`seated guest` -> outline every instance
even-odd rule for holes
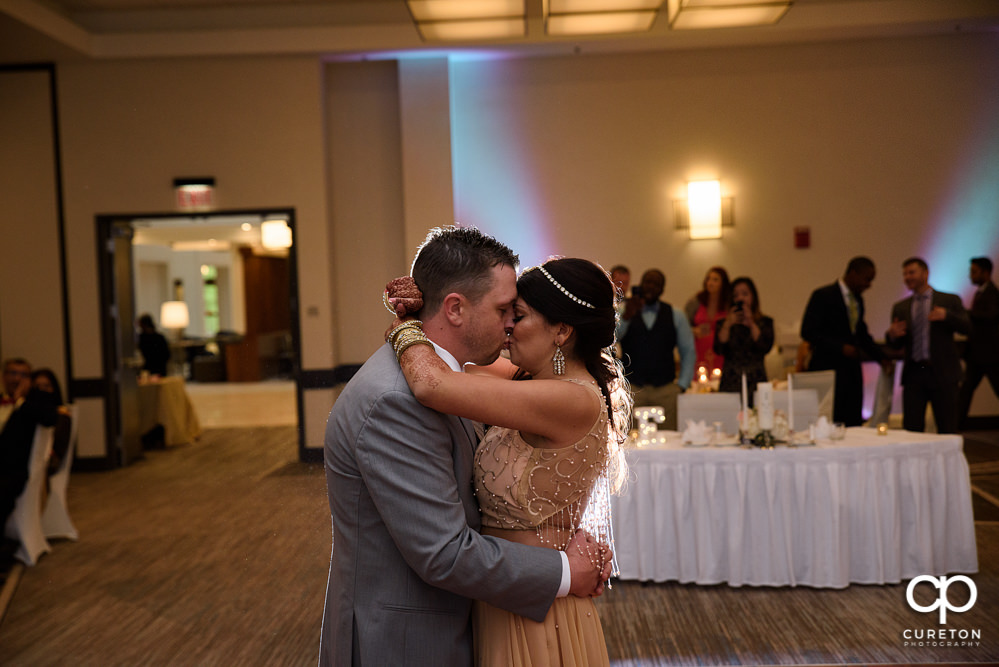
[[[741,392],[742,374],[746,374],[749,406],[753,405],[753,396],[757,383],[767,381],[764,359],[772,347],[775,339],[773,319],[761,314],[756,287],[749,277],[740,277],[732,282],[731,307],[723,320],[718,323],[713,350],[725,358],[719,389],[724,392]]]
[[[140,332],[138,343],[139,348],[144,360],[143,369],[154,375],[167,376],[167,364],[171,355],[166,338],[156,330],[152,317],[148,314],[143,314],[138,321]]]
[[[24,375],[11,393],[15,407],[0,432],[0,525],[5,525],[28,479],[28,466],[31,455],[31,450],[37,426],[52,426],[56,423],[57,407],[55,395],[31,388],[30,375]],[[9,366],[5,363],[5,380]],[[5,392],[10,388],[5,386]]]
[[[57,405],[57,420],[55,425],[52,451],[48,463],[48,476],[53,475],[58,469],[68,450],[69,444],[71,421],[69,408],[64,404],[60,385],[54,373],[49,368],[43,368],[34,371],[31,375],[32,388],[54,395]]]
[[[726,270],[718,265],[709,269],[703,281],[702,290],[692,297],[685,306],[685,312],[692,328],[695,341],[696,363],[698,367],[703,367],[709,372],[723,367],[724,358],[714,352],[714,341],[717,322],[725,318],[729,307],[730,281]]]
[[[22,398],[16,396],[18,389],[22,382],[30,382],[31,367],[28,361],[22,358],[13,358],[5,361],[3,367],[2,390],[0,394],[0,428],[2,428]]]

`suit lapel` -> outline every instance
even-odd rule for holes
[[[475,432],[474,423],[470,420],[464,418],[456,417],[464,430],[470,446],[473,452],[474,452],[478,444],[478,439]]]

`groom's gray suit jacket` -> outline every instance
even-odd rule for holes
[[[333,549],[322,630],[320,666],[470,666],[472,661],[470,622],[471,597],[520,614],[541,621],[554,600],[561,578],[561,556],[554,550],[531,547],[479,535],[480,518],[473,488],[472,472],[476,436],[470,422],[422,407],[412,395],[390,346],[384,345],[368,360],[339,396],[328,420],[325,438],[325,467],[333,530]]]

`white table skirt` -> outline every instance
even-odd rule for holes
[[[959,436],[892,431],[879,437],[873,429],[851,428],[840,444],[766,450],[731,447],[684,448],[677,439],[664,446],[627,450],[631,479],[623,495],[612,497],[615,549],[622,579],[733,585],[801,585],[842,588],[854,583],[875,584],[894,583],[923,574],[974,573],[978,568],[968,466]]]

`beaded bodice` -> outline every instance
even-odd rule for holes
[[[570,380],[594,391],[600,401],[600,414],[588,433],[573,445],[558,449],[536,448],[524,441],[519,431],[495,426],[488,430],[476,452],[475,463],[475,477],[476,493],[482,514],[482,524],[487,527],[517,530],[536,530],[542,543],[562,549],[579,524],[588,496],[607,464],[608,418],[601,392],[595,383]]]

